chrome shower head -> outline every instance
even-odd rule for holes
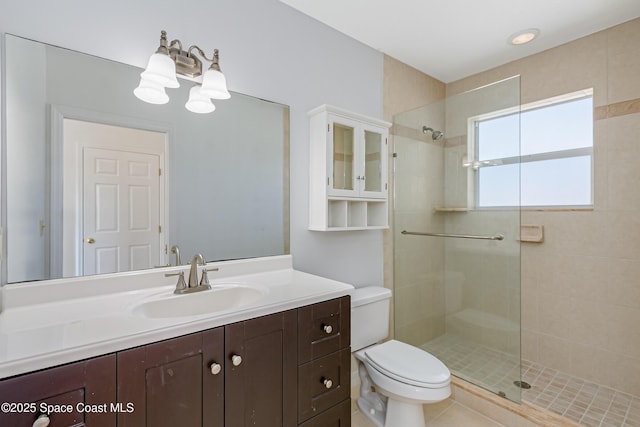
[[[444,133],[436,130],[432,132],[432,136],[433,140],[439,140],[443,138],[444,137]]]
[[[432,129],[432,128],[425,126],[423,126],[422,131],[424,134],[431,133],[432,139],[435,140],[439,140],[443,138],[444,137],[444,133],[440,131]]]

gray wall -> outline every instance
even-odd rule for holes
[[[295,268],[358,285],[382,283],[382,234],[378,232],[323,233],[307,232],[308,202],[308,126],[307,111],[320,104],[327,103],[376,117],[382,116],[382,54],[355,41],[307,17],[275,0],[231,0],[190,2],[188,8],[180,8],[178,3],[161,0],[90,2],[79,0],[52,2],[42,0],[22,2],[1,0],[0,32],[6,32],[142,67],[157,46],[160,29],[166,30],[170,39],[179,38],[187,45],[198,44],[210,54],[214,47],[221,50],[221,64],[231,90],[283,103],[291,106],[291,248]]]

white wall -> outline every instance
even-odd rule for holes
[[[189,9],[180,9],[179,3],[162,0],[91,2],[80,0],[53,2],[42,0],[27,2],[1,1],[0,32],[6,32],[142,67],[157,47],[160,29],[166,30],[170,39],[179,38],[187,45],[198,44],[210,54],[214,48],[220,49],[222,67],[231,90],[284,103],[291,107],[291,250],[296,268],[358,285],[382,283],[382,236],[380,232],[360,232],[324,234],[307,231],[308,141],[308,122],[306,112],[319,104],[328,103],[375,117],[382,116],[382,54],[371,49],[307,17],[275,0],[223,0],[189,2]]]
[[[47,170],[43,167],[46,156],[45,140],[46,130],[46,118],[44,110],[41,115],[33,116],[24,112],[41,109],[46,97],[45,48],[38,46],[21,44],[20,46],[13,45],[13,49],[21,48],[26,63],[7,65],[5,70],[11,81],[17,81],[17,85],[6,93],[7,103],[16,107],[7,113],[7,120],[18,124],[7,130],[7,138],[19,143],[7,147],[7,157],[13,159],[18,164],[31,166],[20,168],[7,168],[6,172],[7,176],[6,197],[14,202],[6,207],[7,222],[16,224],[8,234],[6,248],[11,248],[11,258],[29,260],[18,264],[8,272],[8,283],[18,280],[40,280],[47,277],[46,233],[41,232],[39,223],[47,221],[44,187]],[[27,96],[15,96],[18,92]]]

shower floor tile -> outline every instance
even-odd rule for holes
[[[520,365],[519,360],[516,356],[491,349],[459,336],[450,334],[445,334],[424,344],[422,348],[442,360],[455,375],[464,379],[471,380],[475,383],[496,393],[505,395],[512,400],[519,401],[521,394],[521,389],[515,386],[513,382],[520,379]]]
[[[445,334],[421,346],[443,361],[453,373],[497,393],[503,392],[510,398],[517,400],[520,393],[524,401],[547,409],[588,427],[640,427],[640,397],[627,394],[529,361],[523,360],[521,370],[516,356],[491,349],[455,335]],[[531,389],[520,389],[512,383],[519,378],[522,371],[522,381],[531,385]]]
[[[586,426],[606,426],[625,427],[640,426],[640,397],[635,396],[570,375],[523,359],[522,364],[522,379],[531,385],[531,390],[523,390],[523,400],[548,409]]]

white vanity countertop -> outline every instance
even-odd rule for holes
[[[218,267],[220,271],[209,273],[212,286],[231,283],[255,286],[265,291],[265,295],[259,298],[256,302],[223,311],[184,317],[149,318],[133,313],[134,307],[161,294],[170,295],[175,287],[176,277],[165,278],[163,273],[184,270],[188,276],[188,266],[176,267],[145,272],[125,273],[34,283],[7,285],[2,290],[3,310],[0,314],[0,379],[45,368],[101,355],[215,327],[303,306],[350,294],[353,289],[351,285],[294,270],[290,255],[206,264],[208,268]],[[197,293],[175,297],[196,297]]]

